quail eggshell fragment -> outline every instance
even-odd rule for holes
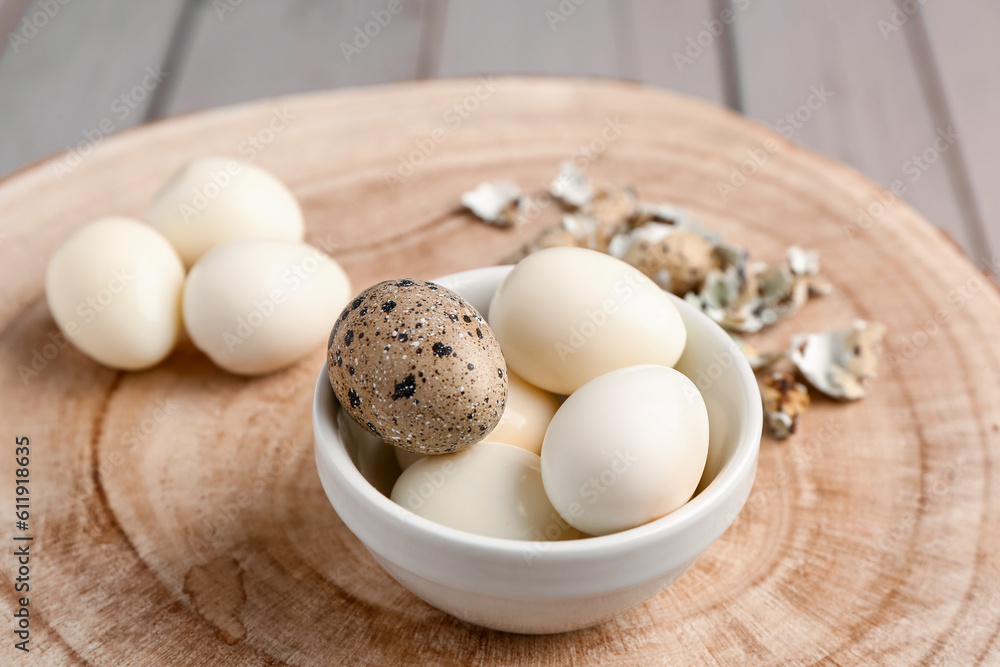
[[[330,324],[338,315],[351,294],[349,279],[337,262],[319,250],[304,243],[257,239],[241,239],[218,246],[203,256],[190,271],[184,291],[183,308],[186,328],[193,343],[223,369],[237,374],[250,375],[272,372],[289,365],[321,345],[326,338]]]
[[[505,409],[499,423],[487,437],[490,441],[500,442],[520,447],[536,454],[540,454],[546,428],[559,407],[561,401],[555,395],[532,385],[516,374],[508,371],[508,394]]]
[[[490,321],[512,370],[534,385],[557,394],[569,394],[599,375],[624,367],[639,364],[675,365],[686,345],[686,330],[679,313],[667,294],[649,278],[627,263],[608,255],[587,249],[559,247],[542,250],[522,259],[501,283],[490,305]]]
[[[674,511],[689,500],[696,489],[705,468],[709,443],[709,425],[706,404],[694,383],[678,371],[663,366],[640,365],[609,372],[584,385],[563,403],[547,429],[541,455],[542,477],[547,496],[563,518],[573,527],[592,535],[604,535],[641,525]]]
[[[181,329],[181,298],[184,282],[184,267],[175,250],[163,236],[144,223],[129,218],[109,217],[96,220],[75,231],[55,252],[48,263],[45,281],[46,300],[56,323],[72,344],[93,359],[109,367],[125,370],[138,370],[153,366],[169,355],[176,343]]]
[[[449,289],[425,281],[403,279],[379,283],[363,291],[346,306],[330,333],[327,364],[331,383],[338,401],[354,419],[390,444],[418,453],[435,454],[458,451],[483,439],[499,423],[507,398],[507,368],[500,346],[487,323],[474,307]]]
[[[189,161],[172,174],[153,197],[146,219],[175,246],[186,266],[190,267],[207,251],[224,242],[240,238],[260,238],[301,242],[305,236],[302,210],[292,192],[272,174],[254,165],[223,157],[201,157]]]
[[[460,452],[445,455],[425,457],[413,464],[399,477],[391,493],[391,500],[420,516],[445,526],[485,536],[511,539],[549,541],[578,538],[580,533],[565,523],[549,501],[542,484],[539,457],[521,448],[502,443],[480,442]]]

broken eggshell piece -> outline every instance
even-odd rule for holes
[[[730,332],[729,334],[737,347],[746,359],[750,366],[754,371],[762,369],[767,367],[788,356],[788,352],[784,350],[776,351],[761,351],[748,343],[741,337]]]
[[[709,271],[720,264],[713,250],[713,245],[705,238],[693,232],[679,229],[663,223],[649,222],[625,234],[620,234],[612,238],[608,253],[636,267],[655,282],[663,289],[680,296],[701,287]]]
[[[764,386],[762,394],[765,420],[776,439],[785,439],[796,432],[800,418],[810,404],[810,400],[806,386],[796,381],[792,374],[783,372],[776,372],[764,378]]]
[[[593,186],[587,174],[570,161],[562,162],[557,178],[550,183],[549,190],[552,195],[571,208],[587,208],[593,200],[595,194]]]
[[[794,364],[811,385],[830,397],[843,400],[856,400],[865,396],[877,374],[877,367],[886,327],[880,323],[856,320],[849,330],[831,330],[821,333],[796,335],[792,337],[790,356]]]
[[[483,221],[499,227],[507,227],[518,226],[521,222],[521,211],[524,199],[520,188],[516,183],[501,180],[482,183],[473,190],[463,193],[461,197],[461,203]]]

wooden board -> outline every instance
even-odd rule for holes
[[[378,84],[410,79],[423,75],[418,68],[429,4],[419,0],[400,3],[399,14],[385,14],[387,2],[321,2],[317,0],[294,0],[283,2],[195,3],[190,34],[184,35],[187,47],[178,67],[169,99],[164,105],[163,116],[283,94],[350,86]],[[367,28],[375,37],[356,34]],[[376,20],[372,12],[385,24],[366,25]]]
[[[742,3],[747,9],[737,12],[738,50],[744,113],[781,130],[794,141],[848,163],[887,187],[898,181],[904,199],[953,237],[972,256],[977,256],[982,236],[977,220],[968,219],[964,193],[954,188],[961,166],[959,153],[963,144],[952,138],[940,153],[934,148],[939,132],[948,137],[951,120],[937,112],[941,102],[927,82],[934,59],[922,52],[929,48],[922,33],[914,32],[919,16],[896,31],[879,29],[879,21],[888,22],[897,3],[890,0],[808,3],[780,0],[768,3]],[[822,89],[824,101],[813,93]]]
[[[475,95],[478,80],[443,81],[272,100],[164,121],[115,137],[59,186],[43,162],[0,183],[0,398],[6,453],[0,459],[1,538],[12,545],[14,437],[31,436],[32,657],[43,664],[604,664],[995,664],[1000,658],[1000,578],[994,556],[1000,546],[1000,347],[1000,290],[913,210],[897,200],[863,230],[856,229],[856,210],[884,192],[854,171],[779,139],[765,127],[699,101],[624,83],[505,78],[457,128],[442,119],[449,107]],[[240,143],[266,126],[277,108],[292,120],[254,159],[286,181],[305,205],[309,240],[328,249],[342,262],[358,288],[390,276],[430,277],[492,263],[556,215],[551,209],[518,234],[486,227],[460,212],[458,195],[486,178],[510,178],[535,191],[552,177],[559,161],[590,144],[610,122],[623,128],[589,170],[600,180],[633,184],[645,199],[678,201],[762,259],[775,260],[793,243],[821,250],[824,269],[837,290],[755,340],[761,347],[784,345],[792,333],[846,324],[857,317],[881,320],[890,327],[882,374],[870,398],[848,406],[817,398],[795,439],[781,444],[764,437],[755,491],[734,525],[679,581],[650,602],[603,626],[567,635],[536,637],[504,635],[457,622],[416,599],[386,575],[334,514],[320,487],[313,461],[309,403],[322,349],[286,371],[252,380],[228,376],[186,345],[153,371],[124,374],[101,368],[70,348],[47,347],[55,328],[42,296],[45,260],[72,228],[108,212],[141,216],[154,190],[179,163],[201,153],[238,154]],[[741,160],[773,138],[780,146],[749,181],[722,203],[717,188]],[[384,179],[440,125],[448,137],[392,192]],[[0,557],[0,625],[9,629],[15,602],[13,559]],[[0,662],[16,656],[7,629]],[[38,351],[38,375],[20,375]]]
[[[525,74],[556,74],[566,76],[627,76],[634,59],[623,38],[632,28],[625,14],[606,1],[580,4],[568,3],[562,6],[525,2],[497,3],[486,0],[447,2],[437,76],[465,76],[502,72]]]
[[[934,4],[924,5],[917,20],[912,21],[914,29],[924,27],[933,50],[936,69],[946,106],[945,112],[953,119],[957,130],[964,140],[960,146],[964,160],[960,174],[963,196],[972,217],[979,221],[989,246],[969,253],[974,259],[1000,250],[1000,193],[994,185],[1000,175],[996,161],[992,159],[990,147],[1000,145],[1000,128],[994,120],[1000,112],[1000,81],[989,75],[989,64],[1000,58],[1000,44],[991,37],[989,27],[1000,21],[1000,5],[963,0],[952,4],[952,12]]]
[[[719,17],[724,4],[714,0],[699,0],[695,2],[665,3],[654,0],[631,0],[633,32],[625,37],[633,42],[637,57],[637,71],[629,74],[629,78],[733,107],[739,102],[733,93],[738,87],[733,70],[727,66],[727,58],[732,55],[733,24],[713,24]],[[710,43],[706,35],[700,35],[707,47],[698,44],[699,34],[706,30],[707,22],[712,37]],[[628,7],[628,3],[620,3],[621,11]]]
[[[184,0],[165,0],[153,3],[138,3],[125,0],[94,0],[90,2],[36,2],[26,6],[24,15],[31,23],[30,28],[19,22],[16,41],[3,31],[4,48],[0,60],[0,91],[0,120],[5,128],[0,134],[0,175],[55,152],[75,148],[81,159],[89,159],[93,150],[101,150],[107,134],[142,123],[155,96],[171,83],[172,68],[167,61],[174,29],[182,14]],[[67,163],[75,168],[76,158]]]

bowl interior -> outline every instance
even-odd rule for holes
[[[688,334],[686,349],[675,367],[696,384],[703,395],[709,415],[710,439],[706,468],[695,495],[701,494],[734,459],[743,436],[749,428],[760,429],[760,424],[749,424],[756,414],[752,406],[756,402],[758,423],[760,398],[753,375],[732,339],[717,325],[684,301],[671,295],[684,321]],[[401,473],[392,446],[385,443],[354,422],[343,410],[337,409],[338,430],[346,451],[365,479],[381,493],[388,497],[396,480]],[[452,275],[433,281],[460,294],[488,320],[490,300],[502,279],[512,269],[511,265],[472,270]]]

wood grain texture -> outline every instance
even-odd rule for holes
[[[848,163],[888,188],[896,180],[904,186],[903,198],[955,239],[968,253],[977,250],[968,226],[976,223],[965,220],[947,159],[940,157],[923,165],[920,161],[924,151],[932,151],[939,131],[948,133],[947,120],[932,113],[924,72],[919,70],[906,33],[882,30],[879,21],[889,21],[895,4],[892,0],[800,3],[792,0],[775,0],[760,3],[745,3],[746,9],[738,12],[738,56],[744,113],[774,127],[808,103],[814,87],[829,90],[833,95],[816,109],[804,108],[800,121],[785,123],[794,141]]]
[[[40,26],[25,42],[7,43],[0,60],[0,120],[4,129],[0,134],[0,175],[67,147],[78,147],[84,160],[91,156],[90,146],[99,151],[107,133],[142,123],[154,89],[142,86],[150,68],[157,71],[163,64],[184,0],[165,0],[152,3],[138,3],[125,0],[95,0],[87,2],[47,3],[48,13],[37,1],[29,4],[24,16],[38,16],[34,24]]]
[[[780,150],[724,204],[716,188],[747,153],[775,135],[760,125],[700,102],[631,84],[512,78],[503,83],[393,192],[384,177],[442,122],[442,112],[474,92],[477,80],[455,80],[298,97],[191,115],[116,136],[64,186],[55,185],[44,162],[0,185],[0,274],[6,287],[0,309],[0,413],[6,436],[31,435],[37,590],[32,589],[33,656],[41,664],[595,664],[987,664],[996,660],[1000,613],[1000,578],[993,555],[1000,547],[1000,348],[1000,291],[909,206],[897,201],[866,230],[855,230],[855,209],[882,191],[855,172],[779,139]],[[228,376],[186,345],[155,370],[125,374],[101,368],[68,346],[32,375],[20,375],[56,328],[42,298],[45,261],[70,230],[103,213],[142,214],[152,193],[177,164],[199,153],[226,153],[270,121],[274,104],[287,107],[295,119],[255,160],[284,179],[304,204],[309,240],[332,251],[359,287],[393,276],[430,277],[492,263],[557,214],[550,210],[517,233],[488,228],[458,210],[459,194],[486,178],[513,178],[531,190],[552,177],[558,163],[598,135],[609,117],[627,127],[590,168],[597,179],[633,184],[644,198],[679,202],[764,260],[777,259],[792,242],[821,250],[824,270],[837,289],[754,341],[761,347],[785,345],[790,334],[844,324],[857,317],[881,320],[890,327],[881,377],[869,398],[850,406],[817,399],[794,439],[780,444],[764,438],[755,490],[735,524],[683,577],[658,597],[606,625],[566,635],[531,637],[492,632],[458,622],[419,601],[392,580],[337,518],[322,492],[313,461],[309,401],[323,349],[283,372],[251,379]],[[12,618],[12,559],[0,558],[0,616]],[[0,456],[0,479],[12,480],[13,456]],[[0,507],[12,507],[13,484],[0,485]],[[4,641],[0,661],[11,663],[13,648]]]
[[[370,0],[363,2],[322,2],[318,0],[284,0],[277,2],[250,0],[241,3],[217,4],[199,1],[171,93],[162,116],[290,93],[351,86],[376,84],[416,78],[421,42],[424,0],[401,0],[399,14],[388,14],[386,1]],[[375,36],[356,34],[367,29]]]

